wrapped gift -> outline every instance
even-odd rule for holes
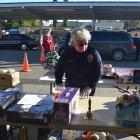
[[[132,84],[133,82],[133,69],[129,68],[116,68],[116,83],[121,83],[128,84]]]
[[[11,122],[15,122],[31,124],[42,124],[46,125],[52,120],[53,116],[53,103],[54,103],[52,95],[30,94],[25,94],[22,99],[17,103],[12,106],[6,111],[7,121]]]

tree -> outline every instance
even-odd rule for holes
[[[14,29],[18,29],[20,27],[39,27],[40,25],[40,24],[39,20],[8,20],[4,22],[3,23],[3,29],[8,30],[14,28]]]

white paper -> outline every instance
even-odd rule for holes
[[[22,106],[23,109],[27,108],[31,108],[32,106],[33,105],[26,104]]]
[[[24,96],[17,104],[31,105],[40,105],[38,103],[43,99],[41,98],[37,95],[28,94]]]
[[[39,79],[43,81],[47,81],[54,82],[55,81],[55,77],[53,76],[44,76]],[[65,81],[66,78],[64,77],[63,76],[62,81]]]

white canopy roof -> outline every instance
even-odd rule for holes
[[[37,0],[30,0],[30,2],[26,2],[29,0],[10,0],[5,2],[5,0],[1,0],[0,3],[0,20],[13,19],[41,19],[45,20],[58,19],[74,19],[78,20],[80,19],[84,20],[85,19],[89,20],[93,19],[104,20],[126,20],[124,19],[139,20],[140,18],[140,1],[136,0],[131,1],[127,0],[128,1],[124,0],[123,1],[119,0],[105,1],[101,1],[97,0],[85,2],[82,1],[78,2],[69,2],[48,2],[48,0],[38,0],[40,2],[36,2]]]

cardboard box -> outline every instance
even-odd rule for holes
[[[133,121],[139,121],[140,117],[140,105],[138,104],[139,105],[130,106],[132,107],[125,108],[121,110],[116,110],[116,119],[118,120]]]
[[[0,73],[0,85],[1,89],[3,86],[5,89],[5,87],[9,88],[15,86],[20,83],[20,81],[19,72],[17,72],[13,73],[9,74],[11,73]]]
[[[61,94],[58,98],[58,99],[54,101],[54,123],[63,124],[69,124],[74,114],[76,114],[76,110],[77,112],[79,105],[78,107],[79,101],[79,95],[80,89],[78,88],[67,87]]]

